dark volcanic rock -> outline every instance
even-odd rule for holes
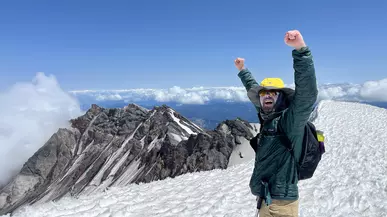
[[[26,162],[18,175],[7,185],[0,190],[0,215],[11,212],[22,205],[59,199],[66,194],[76,196],[80,194],[92,194],[93,192],[105,190],[108,186],[124,186],[132,183],[147,182],[173,177],[190,172],[227,168],[229,158],[236,145],[241,143],[238,137],[252,138],[252,126],[247,122],[240,120],[228,120],[222,123],[213,131],[205,131],[167,106],[156,107],[151,111],[133,104],[121,109],[106,109],[94,105],[82,116],[71,121],[72,129],[60,129]]]

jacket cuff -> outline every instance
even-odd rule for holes
[[[246,68],[244,69],[242,69],[238,74],[239,77],[241,77],[245,75],[245,74],[249,72],[250,71]]]
[[[309,46],[305,46],[307,47],[303,47],[299,50],[294,49],[292,52],[294,55],[298,55],[308,53],[306,52],[310,52],[310,50]]]

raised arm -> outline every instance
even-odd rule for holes
[[[259,86],[259,84],[258,84],[250,71],[244,67],[244,59],[242,58],[237,58],[235,61],[235,65],[239,71],[238,76],[241,80],[241,81],[245,88],[248,93],[249,91],[252,87]],[[260,109],[258,104],[253,102],[250,98],[250,100],[258,112],[259,112]]]
[[[290,104],[288,109],[284,116],[284,123],[282,123],[285,131],[287,131],[288,135],[304,133],[304,128],[313,110],[313,107],[317,99],[318,92],[317,87],[313,57],[309,48],[305,43],[299,31],[295,30],[296,31],[289,31],[285,37],[285,43],[290,46],[296,48],[292,51],[294,72],[295,88],[295,92],[293,100]]]
[[[248,69],[242,69],[238,74],[238,76],[241,80],[243,84],[247,91],[249,91],[252,87],[257,86],[258,86],[258,84],[252,74]]]
[[[242,58],[237,58],[235,61],[235,65],[239,71],[238,76],[241,80],[242,83],[246,89],[246,91],[249,91],[252,87],[257,86],[258,86],[258,84],[250,71],[244,67],[244,61],[246,61]]]

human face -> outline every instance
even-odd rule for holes
[[[279,92],[274,90],[262,90],[259,92],[261,107],[264,112],[269,112],[273,111],[275,105],[278,98]]]

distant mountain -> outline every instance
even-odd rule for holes
[[[238,118],[254,123],[258,123],[257,113],[253,105],[249,102],[235,102],[217,101],[213,101],[205,104],[189,104],[169,103],[168,105],[181,114],[201,127],[205,129],[210,130],[214,129],[223,121],[228,119],[230,120]],[[100,106],[108,108],[121,108],[128,104],[123,101],[104,101],[97,103]],[[146,108],[150,109],[154,106],[159,106],[163,104],[156,101],[142,101],[135,103]],[[387,102],[360,102],[360,103],[372,105],[383,108],[387,108]],[[91,106],[87,103],[82,105],[84,108],[88,108]]]
[[[362,103],[367,104],[375,106],[382,108],[383,108],[387,109],[387,102],[364,102]]]
[[[251,103],[239,102],[214,101],[204,104],[181,104],[174,102],[168,103],[168,107],[169,106],[178,112],[182,115],[195,123],[203,128],[208,130],[212,130],[216,128],[222,121],[226,120],[230,120],[238,118],[251,122],[259,122],[257,117],[257,113],[254,107]],[[124,101],[102,101],[102,102],[95,103],[99,106],[107,108],[121,108],[128,104]],[[155,106],[160,106],[164,104],[159,102],[153,101],[142,101],[135,103],[145,108],[151,109]],[[81,105],[84,110],[90,107],[90,105],[86,103],[82,103]]]
[[[105,108],[94,105],[81,117],[71,120],[72,128],[68,129],[60,129],[26,162],[18,175],[9,183],[0,190],[0,215],[10,212],[25,204],[39,203],[58,199],[67,194],[74,196],[102,191],[111,186],[124,186],[132,183],[149,182],[177,176],[190,172],[227,168],[232,155],[232,163],[243,157],[234,152],[241,143],[252,138],[257,132],[256,126],[240,119],[223,121],[213,130],[205,130],[195,124],[172,108],[164,105],[149,109],[133,104],[118,108]]]

